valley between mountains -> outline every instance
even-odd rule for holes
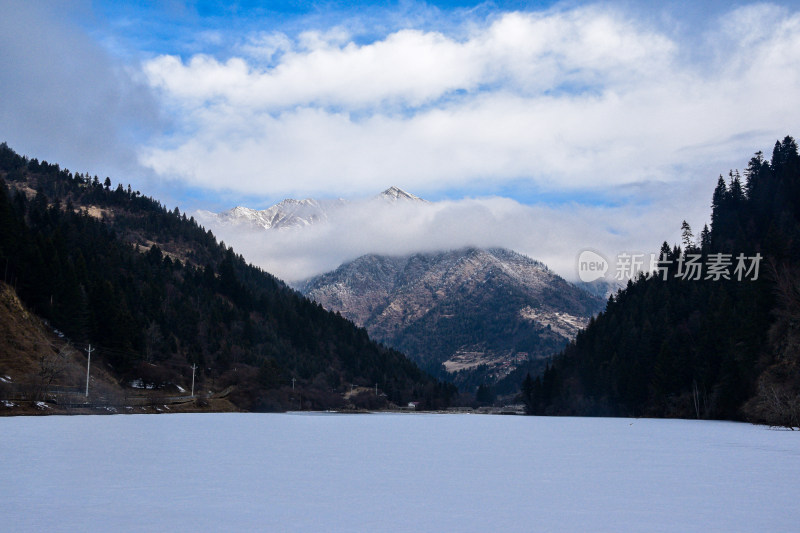
[[[535,373],[543,372],[549,358],[560,351],[604,304],[605,300],[563,279],[540,262],[510,250],[499,248],[464,247],[459,249],[414,253],[403,255],[366,254],[346,262],[332,271],[293,283],[304,295],[366,329],[371,337],[406,354],[423,369],[440,379],[453,382],[463,390],[474,392],[480,385],[494,385],[522,366]],[[269,232],[302,232],[309,228],[327,225],[335,232],[342,213],[352,208],[352,203],[344,200],[287,199],[264,210],[237,207],[219,214],[200,212],[197,216],[216,231],[232,227]],[[423,210],[427,202],[423,199],[394,186],[359,204],[377,210],[397,210],[411,206]],[[514,383],[501,392],[513,393]]]

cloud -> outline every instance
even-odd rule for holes
[[[293,41],[283,34],[261,34],[251,38],[246,48],[251,55],[273,57],[278,51],[282,52],[279,63],[268,68],[247,64],[244,58],[235,57],[223,62],[209,56],[197,55],[185,63],[176,56],[160,56],[146,64],[146,72],[152,84],[173,96],[196,104],[222,100],[233,106],[268,111],[299,105],[343,106],[349,109],[371,108],[394,103],[415,107],[434,102],[452,91],[476,91],[487,85],[498,84],[526,94],[540,94],[566,83],[593,84],[599,81],[617,83],[638,72],[644,74],[658,69],[672,47],[672,43],[658,35],[637,30],[629,21],[617,19],[593,7],[560,14],[545,15],[508,13],[484,28],[473,30],[465,40],[457,40],[439,32],[405,29],[387,35],[384,39],[363,45],[356,45],[344,30],[335,29],[324,33],[313,31],[303,32]]]
[[[33,1],[13,1],[4,3],[0,26],[0,140],[8,142],[11,147],[32,157],[45,158],[76,170],[119,175],[128,174],[132,169],[141,172],[135,148],[160,124],[157,105],[145,83],[136,80],[141,77],[135,66],[121,64],[111,57],[75,22],[76,15],[90,11],[87,3],[65,5]]]
[[[380,201],[354,201],[329,211],[327,222],[300,228],[263,230],[220,224],[200,213],[194,215],[221,239],[251,262],[287,281],[294,282],[334,269],[344,262],[366,254],[400,255],[460,248],[468,246],[510,248],[542,261],[566,279],[576,280],[576,260],[582,249],[593,248],[613,259],[620,252],[649,253],[657,251],[663,238],[678,243],[681,220],[676,219],[668,203],[654,207],[628,203],[611,207],[573,204],[558,207],[525,205],[509,198],[491,197],[426,203],[406,202],[390,204]],[[700,230],[707,214],[703,212],[683,213]],[[714,184],[710,182],[703,194],[709,197]],[[666,193],[667,200],[674,200],[674,195]]]
[[[505,246],[542,260],[566,278],[575,279],[575,259],[587,247],[612,257],[621,252],[653,253],[664,239],[678,242],[680,222],[685,218],[699,231],[707,218],[715,178],[800,125],[800,109],[787,104],[787,98],[800,92],[800,14],[767,3],[725,11],[688,31],[623,9],[594,5],[536,12],[488,13],[454,26],[423,24],[396,29],[366,43],[340,25],[325,31],[299,33],[263,32],[248,35],[238,54],[225,58],[197,55],[184,59],[164,54],[145,64],[148,81],[184,118],[179,134],[156,140],[141,151],[141,161],[160,174],[210,189],[277,198],[289,196],[360,196],[396,184],[423,196],[444,191],[452,198],[517,185],[550,197],[579,197],[582,201],[527,205],[508,198],[474,198],[387,210],[359,204],[333,217],[331,223],[297,231],[244,232],[219,226],[211,229],[251,260],[290,282],[320,273],[365,253],[401,254],[467,246]]]
[[[800,108],[786,104],[786,96],[800,93],[800,15],[766,4],[736,9],[711,22],[700,41],[708,48],[704,55],[688,50],[666,30],[644,23],[620,10],[592,6],[542,12],[497,14],[464,26],[457,36],[433,30],[403,29],[361,45],[345,31],[307,32],[294,37],[279,33],[251,35],[244,54],[224,60],[198,54],[185,61],[175,56],[159,56],[144,65],[148,81],[185,118],[179,133],[153,141],[141,151],[141,162],[158,173],[206,188],[269,196],[365,194],[395,182],[422,193],[523,180],[542,190],[602,189],[644,182],[681,180],[683,171],[716,172],[743,151],[785,135],[800,123]],[[261,51],[267,62],[252,59]]]

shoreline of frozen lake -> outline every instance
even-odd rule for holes
[[[263,530],[279,531],[796,531],[800,522],[800,433],[738,423],[682,420],[517,417],[419,414],[342,415],[343,414],[204,414],[18,417],[0,419],[1,448],[0,455],[0,518],[13,531]]]

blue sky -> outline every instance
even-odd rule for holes
[[[0,31],[0,138],[21,153],[125,183],[184,210],[222,210],[241,204],[262,209],[286,197],[365,197],[394,185],[439,202],[502,198],[570,227],[564,250],[550,250],[542,240],[514,246],[544,260],[583,245],[601,249],[654,249],[661,240],[675,238],[684,217],[698,228],[708,219],[708,204],[718,174],[743,165],[756,149],[768,152],[776,139],[800,130],[800,13],[796,2],[412,2],[121,2],[99,1],[58,2],[5,0]],[[521,233],[535,233],[539,218],[523,215],[531,227]],[[589,234],[585,225],[606,228]]]

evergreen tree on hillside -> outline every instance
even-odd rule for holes
[[[692,232],[691,227],[685,219],[681,226],[682,242],[684,250],[688,250],[689,248],[693,247],[694,243],[694,236]]]

